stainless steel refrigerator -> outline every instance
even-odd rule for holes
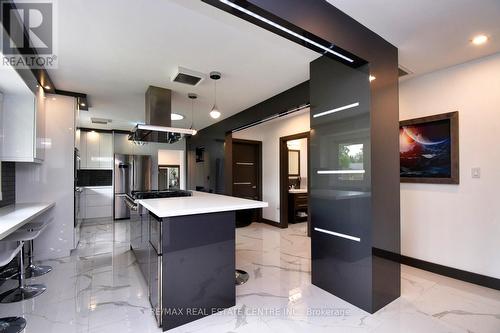
[[[114,219],[125,219],[130,218],[130,210],[126,204],[125,199],[127,195],[131,197],[133,191],[151,191],[152,173],[152,161],[151,156],[145,155],[131,155],[115,154],[114,159]]]

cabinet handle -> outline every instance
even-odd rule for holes
[[[251,182],[234,182],[233,185],[251,185]]]

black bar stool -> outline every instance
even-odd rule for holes
[[[26,320],[21,317],[4,317],[0,319],[0,333],[18,333],[24,330],[26,324]],[[0,267],[7,265],[21,252],[23,245],[21,241],[15,249],[0,251]]]

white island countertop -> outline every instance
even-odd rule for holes
[[[31,221],[54,206],[55,205],[54,201],[49,203],[18,203],[4,207],[0,208],[0,239],[2,239],[16,230],[25,224]]]
[[[150,199],[136,200],[136,202],[160,218],[200,214],[240,210],[260,208],[268,207],[268,203],[265,202],[209,193],[192,191],[193,196],[187,197],[178,197],[170,198]]]

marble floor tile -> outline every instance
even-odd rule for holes
[[[402,265],[402,297],[372,315],[363,311],[311,284],[310,239],[306,236],[306,223],[290,225],[286,230],[263,224],[254,223],[236,230],[236,267],[249,273],[250,279],[246,284],[236,287],[236,306],[169,331],[173,333],[202,332],[206,333],[267,332],[323,332],[420,333],[449,332],[500,333],[500,292],[455,280]],[[129,250],[128,237],[129,226],[126,221],[113,224],[107,220],[82,227],[80,244],[70,257],[44,261],[55,269],[43,277],[31,279],[29,283],[45,283],[48,290],[37,298],[13,304],[0,304],[0,315],[22,315],[28,322],[25,332],[70,333],[130,332],[159,333],[148,299],[146,283],[140,272],[134,254]],[[0,292],[16,286],[16,281],[10,280],[0,286]]]

